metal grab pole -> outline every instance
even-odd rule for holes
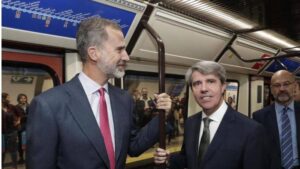
[[[165,92],[165,49],[164,44],[161,38],[160,37],[155,31],[146,21],[143,20],[141,21],[144,27],[151,35],[155,40],[157,42],[158,52],[158,63],[159,81],[159,93],[161,93]],[[166,141],[165,128],[165,111],[163,110],[159,110],[159,126],[160,130],[159,147],[163,149],[166,149],[166,144],[165,139]],[[166,168],[166,166],[164,165],[159,165],[158,167],[162,169]]]

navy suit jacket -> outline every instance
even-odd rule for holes
[[[267,133],[267,137],[268,141],[266,146],[269,146],[269,150],[270,154],[269,153],[270,161],[270,169],[282,169],[281,166],[281,158],[280,141],[278,128],[276,116],[275,105],[275,103],[253,113],[253,119],[264,125],[265,128]],[[300,103],[294,102],[295,110],[297,136],[298,152],[299,154],[300,152],[300,133],[299,135],[300,129]]]
[[[28,119],[27,132],[27,169],[34,169],[109,169],[109,160],[107,155],[103,138],[83,88],[77,76],[69,82],[49,90],[34,98],[30,106],[30,111]],[[131,156],[137,156],[149,148],[156,143],[159,137],[159,122],[158,118],[154,118],[149,124],[140,130],[136,129],[134,122],[133,110],[134,106],[133,100],[129,93],[113,86],[109,84],[108,91],[110,98],[114,124],[115,136],[115,153],[116,169],[124,169],[125,165],[127,154]]]
[[[264,131],[262,126],[254,121],[249,119],[245,116],[237,112],[229,106],[212,141],[209,146],[205,155],[201,163],[201,169],[266,169],[265,158],[266,158],[264,148]],[[173,169],[185,168],[192,169],[197,169],[197,158],[200,124],[202,120],[202,113],[198,113],[188,118],[185,123],[184,141],[181,152],[176,155],[170,157],[170,168]]]

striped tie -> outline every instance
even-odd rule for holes
[[[292,141],[291,128],[290,121],[287,114],[288,110],[288,107],[285,107],[283,110],[281,117],[282,123],[282,127],[281,125],[282,130],[281,135],[281,148],[282,166],[286,169],[291,169],[293,165],[293,152]]]

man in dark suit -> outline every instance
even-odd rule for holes
[[[296,92],[294,98],[294,100],[300,102],[300,81],[299,80],[296,82],[297,86],[296,84],[297,88],[296,86]]]
[[[270,169],[281,169],[283,168],[288,169],[295,168],[299,169],[300,137],[300,103],[293,100],[293,96],[295,91],[295,78],[292,73],[285,70],[280,70],[273,75],[271,79],[271,92],[276,102],[258,111],[253,113],[253,119],[264,125],[267,132],[267,140],[268,138],[267,146],[269,146],[270,150],[269,158],[270,162]],[[284,114],[287,114],[287,118],[284,118]],[[287,122],[288,126],[284,126],[285,122]],[[290,145],[290,147],[286,145]]]
[[[192,169],[266,169],[264,145],[264,134],[262,125],[233,110],[223,99],[223,95],[226,88],[226,73],[224,67],[217,63],[210,61],[201,61],[189,68],[186,74],[186,80],[191,88],[196,102],[201,106],[203,110],[196,114],[191,116],[185,121],[184,140],[181,152],[175,155],[170,155],[168,151],[158,148],[154,154],[154,162],[159,164],[162,163],[167,163],[170,169],[181,169],[185,168]]]
[[[119,25],[114,22],[97,17],[93,17],[82,21],[79,26],[77,34],[77,46],[79,54],[83,63],[83,70],[70,81],[62,85],[49,90],[34,98],[30,106],[30,112],[28,117],[27,134],[27,169],[121,169],[125,168],[126,155],[137,156],[149,148],[158,141],[159,134],[158,123],[158,118],[154,118],[150,123],[138,131],[134,125],[134,113],[133,115],[134,103],[132,97],[128,92],[115,87],[108,83],[108,79],[112,77],[120,78],[124,75],[126,63],[130,59],[125,50],[125,42],[123,34]],[[168,110],[171,108],[171,99],[166,93],[155,95],[157,102],[157,108]]]

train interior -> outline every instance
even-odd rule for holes
[[[11,104],[17,104],[17,96],[21,93],[26,94],[29,102],[37,95],[51,88],[67,81],[81,71],[81,63],[77,54],[75,38],[76,29],[80,20],[92,16],[101,16],[115,21],[121,25],[127,45],[126,50],[130,57],[125,76],[120,79],[111,79],[110,83],[129,91],[134,96],[137,92],[139,97],[144,97],[151,100],[154,93],[167,92],[173,99],[174,123],[170,126],[171,134],[167,135],[165,141],[166,148],[175,153],[180,152],[184,127],[184,119],[202,110],[195,101],[191,92],[187,86],[184,77],[186,71],[189,66],[198,61],[207,60],[218,62],[226,68],[228,74],[227,86],[224,98],[235,109],[251,118],[251,113],[271,103],[272,99],[270,91],[270,76],[279,69],[286,69],[293,73],[300,82],[300,35],[299,31],[300,19],[300,3],[292,0],[288,5],[284,3],[289,10],[281,11],[285,14],[290,11],[289,22],[280,20],[276,28],[275,17],[269,14],[273,11],[277,12],[275,16],[285,19],[283,15],[278,14],[279,4],[284,2],[276,0],[270,8],[271,2],[260,0],[242,0],[234,1],[211,0],[207,1],[195,0],[176,1],[168,0],[97,0],[93,1],[77,0],[81,5],[75,4],[70,0],[63,1],[54,0],[49,2],[29,0],[2,0],[2,91],[10,94]],[[158,143],[140,156],[127,158],[127,168],[153,168],[153,150],[162,143]],[[148,112],[143,112],[143,119],[137,116],[138,125],[143,126],[155,113],[150,107]],[[5,168],[12,162],[7,154],[5,159],[1,165]],[[285,30],[283,24],[292,24],[289,30]],[[22,142],[22,149],[26,150],[26,142]],[[18,168],[25,168],[23,162]]]

